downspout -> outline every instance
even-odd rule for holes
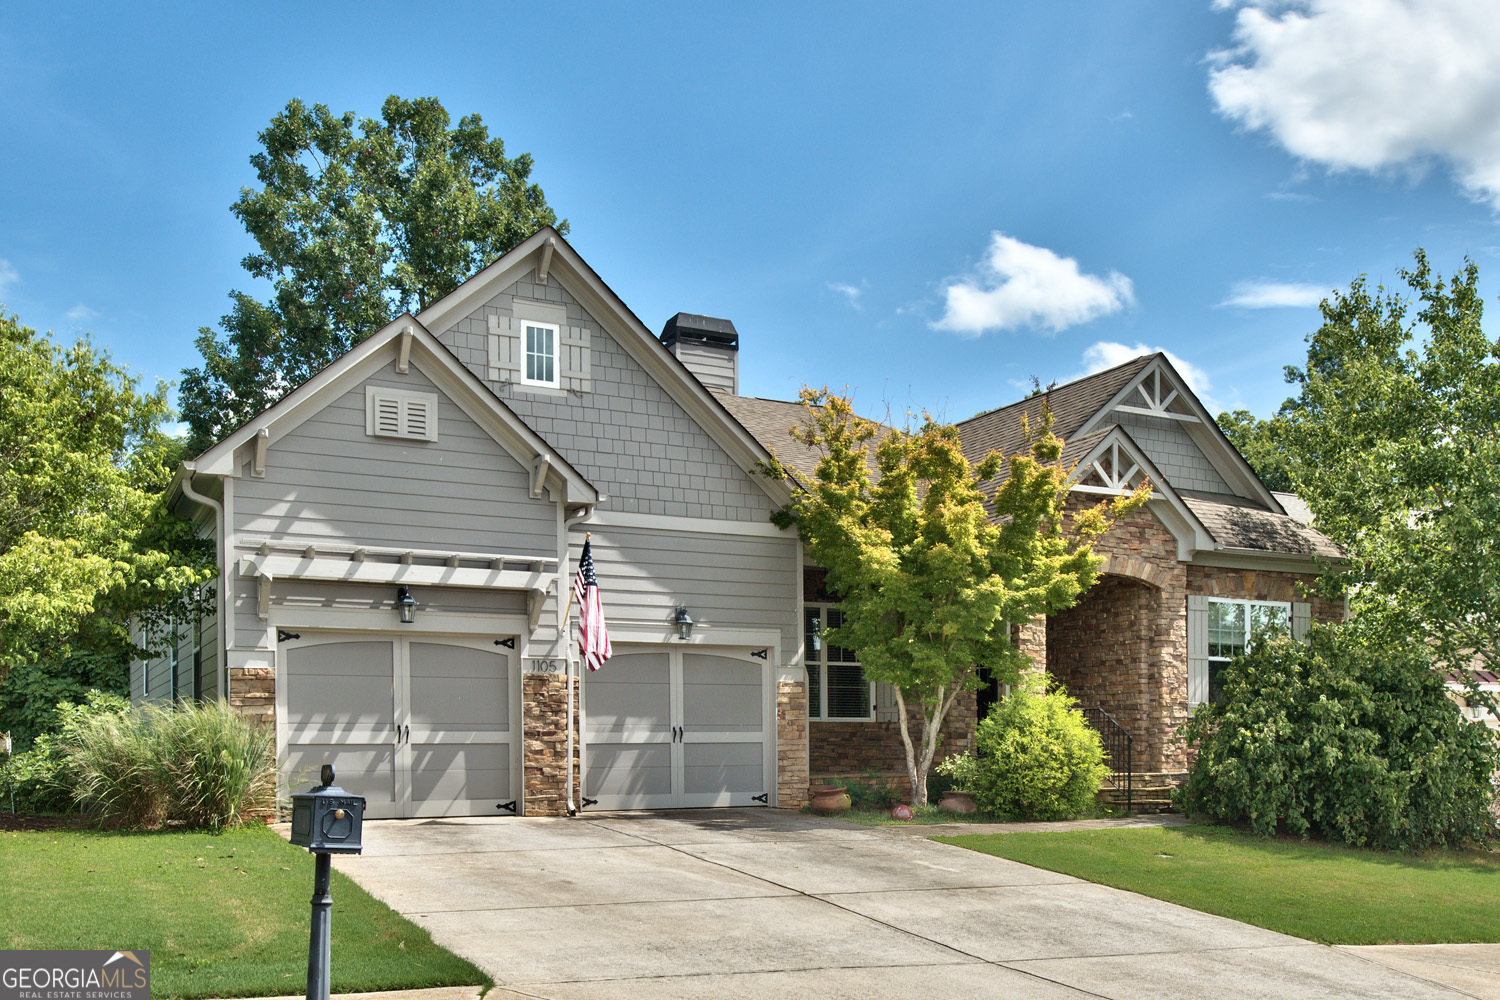
[[[558,632],[565,656],[566,717],[567,738],[566,761],[567,815],[572,816],[578,815],[573,795],[574,779],[574,762],[573,652],[570,634],[572,589],[568,569],[569,532],[572,526],[586,520],[593,515],[594,505],[587,505],[571,517],[565,516],[563,524],[563,544],[559,568],[559,615]],[[564,593],[568,600],[564,604]]]
[[[218,675],[218,699],[225,702],[228,698],[227,649],[227,631],[228,601],[227,588],[228,570],[225,549],[226,537],[224,519],[224,510],[222,504],[205,495],[198,493],[192,486],[192,477],[195,470],[193,462],[183,461],[180,468],[186,473],[181,482],[184,495],[189,499],[213,510],[215,514],[216,558],[219,565],[218,596],[218,606],[216,617]]]

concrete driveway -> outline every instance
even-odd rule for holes
[[[640,998],[735,998],[739,1000],[918,998],[1310,998],[1453,998],[1468,995],[1334,949],[1118,890],[894,832],[764,809],[598,815],[575,819],[469,819],[367,822],[364,856],[335,858],[337,868],[491,974],[500,986],[488,996],[628,1000]]]

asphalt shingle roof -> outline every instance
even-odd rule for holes
[[[1288,515],[1268,510],[1256,501],[1236,496],[1179,489],[1177,493],[1214,539],[1226,547],[1281,553],[1313,555],[1329,558],[1340,558],[1343,554],[1335,544],[1320,532]]]
[[[1159,356],[1154,354],[1133,359],[1121,365],[1057,387],[1047,394],[1035,396],[976,416],[957,424],[964,449],[971,461],[979,461],[996,449],[1008,455],[1018,452],[1026,443],[1021,430],[1021,414],[1025,414],[1032,427],[1036,427],[1044,400],[1049,403],[1052,412],[1054,433],[1070,443],[1078,430],[1152,361]]]
[[[1237,496],[1178,489],[1177,493],[1216,541],[1225,547],[1336,558],[1343,554],[1333,542],[1310,525],[1310,513],[1293,494],[1277,494],[1278,500],[1289,513],[1270,510],[1258,501]],[[1053,431],[1066,441],[1061,459],[1065,465],[1077,463],[1117,426],[1100,427],[1083,436],[1076,433],[1158,355],[1148,355],[1056,388],[1046,395],[1054,418]],[[806,420],[806,410],[800,402],[715,394],[729,412],[798,478],[811,481],[822,453],[789,437],[788,430]],[[958,423],[963,450],[972,461],[980,461],[995,449],[1012,456],[1025,446],[1020,417],[1024,412],[1035,427],[1044,398],[1038,395]],[[989,495],[1006,477],[1004,472],[984,490]]]

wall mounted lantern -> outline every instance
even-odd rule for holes
[[[685,606],[676,606],[673,622],[677,629],[679,639],[686,640],[690,638],[694,623],[689,615],[688,610]]]
[[[402,585],[398,589],[395,603],[399,614],[399,619],[402,624],[414,624],[416,603],[408,586]]]

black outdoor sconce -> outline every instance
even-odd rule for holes
[[[329,1000],[331,908],[330,882],[331,854],[362,854],[362,824],[366,803],[362,796],[352,795],[334,784],[335,773],[332,765],[326,764],[321,767],[321,786],[293,796],[290,843],[306,847],[315,857],[315,883],[311,906],[311,923],[306,997],[310,1000]]]
[[[694,623],[690,616],[686,607],[680,605],[676,607],[673,621],[678,633],[678,639],[685,640],[690,638]]]
[[[398,587],[396,605],[399,615],[399,619],[402,624],[414,624],[415,617],[416,603],[408,586],[403,585]]]

